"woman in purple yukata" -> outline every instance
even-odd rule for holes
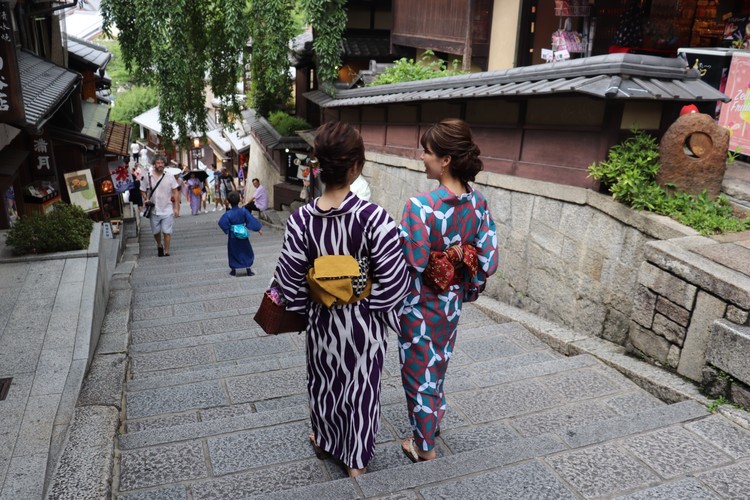
[[[200,213],[201,203],[201,199],[203,192],[203,183],[197,178],[195,173],[190,173],[187,182],[187,197],[189,201],[192,215],[197,215]]]
[[[312,430],[309,439],[319,458],[335,457],[344,463],[351,477],[362,475],[374,454],[375,440],[380,424],[380,383],[386,345],[388,327],[397,330],[397,310],[402,304],[407,289],[407,272],[395,222],[382,207],[360,199],[350,191],[350,185],[361,173],[364,162],[364,146],[359,132],[343,122],[329,122],[320,127],[315,140],[314,153],[320,167],[320,179],[327,186],[323,194],[297,210],[288,220],[281,256],[274,275],[287,302],[287,310],[305,312],[308,319],[306,338],[308,389]],[[359,271],[363,272],[361,258],[369,261],[370,296],[348,303],[334,303],[330,308],[315,301],[305,275],[319,256],[351,256],[359,260]]]
[[[484,289],[487,277],[496,271],[498,264],[496,231],[486,199],[469,184],[483,168],[479,147],[474,143],[469,125],[458,119],[446,119],[429,128],[421,138],[422,155],[428,179],[439,180],[439,186],[433,191],[412,197],[406,204],[400,227],[400,236],[410,275],[409,292],[400,313],[401,331],[399,336],[402,377],[413,435],[402,442],[402,451],[414,462],[435,459],[434,443],[446,406],[443,386],[448,363],[452,353],[463,302],[473,302]]]

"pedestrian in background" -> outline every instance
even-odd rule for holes
[[[412,197],[406,204],[400,227],[400,238],[409,269],[410,287],[401,311],[399,340],[402,377],[413,436],[402,442],[402,451],[414,462],[435,459],[434,441],[446,408],[444,385],[446,371],[454,346],[463,302],[473,302],[484,289],[487,278],[496,271],[498,264],[496,232],[486,198],[469,185],[484,166],[479,158],[480,150],[474,142],[468,124],[458,119],[446,119],[429,128],[421,138],[422,156],[428,179],[439,180],[439,186],[431,192]]]
[[[135,141],[131,144],[130,149],[134,163],[138,164],[140,149],[141,149],[139,144]]]
[[[201,204],[201,200],[203,193],[203,183],[197,178],[195,172],[190,172],[186,185],[192,215],[198,215],[200,212]]]
[[[141,191],[145,205],[149,202],[153,204],[152,214],[149,220],[158,249],[157,253],[159,257],[170,255],[170,245],[174,222],[174,218],[177,213],[177,205],[179,198],[179,187],[175,176],[163,173],[167,162],[164,156],[157,156],[154,161],[153,171],[141,181]]]
[[[306,332],[308,391],[312,432],[308,437],[319,459],[334,456],[346,465],[352,478],[363,474],[374,453],[376,436],[380,425],[380,381],[387,341],[387,327],[397,330],[396,310],[401,304],[407,287],[407,270],[394,221],[381,206],[361,200],[350,192],[350,185],[361,172],[364,161],[364,146],[360,133],[344,122],[328,122],[317,130],[314,153],[320,164],[321,178],[326,187],[322,195],[296,210],[288,219],[281,255],[274,274],[286,303],[286,310],[305,313],[308,319]],[[312,292],[326,283],[309,277],[308,271],[324,263],[344,262],[328,269],[331,276],[342,276],[339,266],[358,270],[355,277],[341,283],[347,289],[346,300]]]
[[[267,192],[264,186],[262,186],[258,178],[255,178],[251,180],[256,192],[254,194],[249,200],[245,207],[249,211],[257,210],[259,212],[265,211],[268,207],[268,197]]]
[[[235,182],[234,181],[234,177],[230,174],[226,168],[222,168],[221,173],[218,178],[219,188],[219,192],[222,204],[226,209],[230,209],[230,204],[227,198],[228,194],[229,193],[236,190]]]
[[[231,276],[236,276],[236,270],[245,268],[248,276],[253,276],[252,266],[254,261],[254,254],[249,237],[248,230],[257,232],[262,236],[262,224],[243,207],[238,206],[240,198],[238,191],[231,191],[227,196],[231,209],[224,213],[217,223],[228,237],[227,247],[228,261]]]

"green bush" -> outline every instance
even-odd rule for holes
[[[722,194],[714,200],[709,199],[705,191],[699,196],[677,191],[671,185],[668,192],[654,181],[660,168],[658,146],[656,139],[642,131],[633,130],[633,136],[609,149],[607,160],[589,166],[589,175],[608,188],[613,198],[629,205],[634,209],[651,211],[669,216],[704,235],[727,232],[737,232],[750,228],[750,217],[741,218],[734,216],[730,201]]]
[[[288,114],[282,111],[275,111],[270,114],[268,121],[277,131],[282,136],[294,136],[296,131],[309,129],[313,127],[309,123],[302,119]]]
[[[93,222],[80,207],[58,202],[50,213],[38,213],[23,217],[8,231],[6,243],[11,248],[14,255],[22,255],[86,249],[89,244],[90,234],[93,226]]]
[[[158,105],[159,101],[157,91],[154,87],[146,86],[136,86],[125,91],[117,93],[110,114],[110,120],[113,121],[135,125],[132,121],[135,117]]]
[[[422,80],[448,76],[453,76],[468,73],[458,69],[458,60],[453,60],[450,69],[444,60],[436,58],[432,51],[427,49],[418,62],[412,59],[402,58],[395,62],[394,66],[389,67],[385,72],[377,76],[370,86]]]

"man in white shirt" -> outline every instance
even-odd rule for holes
[[[133,160],[136,164],[138,163],[140,150],[140,146],[137,142],[133,142],[130,147],[131,155],[132,153]]]
[[[158,247],[158,257],[169,256],[171,237],[173,230],[174,218],[177,213],[177,205],[179,198],[178,184],[175,176],[163,174],[167,160],[162,156],[157,156],[154,161],[152,172],[143,178],[140,185],[143,197],[144,205],[153,204],[152,214],[150,218],[151,229]],[[162,233],[163,235],[163,246],[162,243]]]

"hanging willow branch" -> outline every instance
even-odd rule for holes
[[[341,42],[347,20],[346,0],[300,0],[299,2],[307,16],[309,24],[313,26],[314,38],[313,46],[315,52],[319,87],[333,94],[333,84],[338,78],[338,69],[341,64],[341,55],[342,49]]]

